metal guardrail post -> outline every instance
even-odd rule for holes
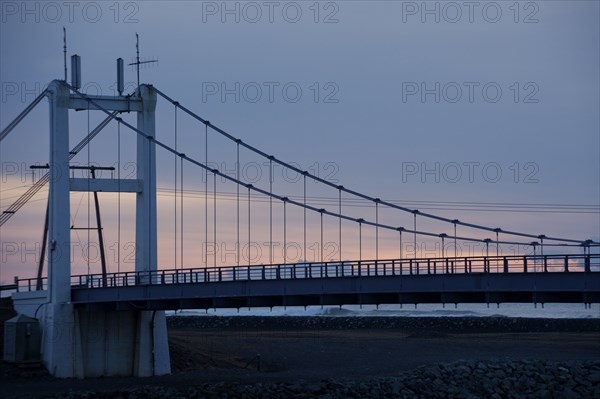
[[[585,255],[584,262],[584,266],[585,272],[591,272],[591,268],[590,255],[588,254],[589,255]]]
[[[448,260],[447,257],[444,261],[445,265],[446,274],[449,274],[449,267]]]
[[[508,273],[509,271],[508,263],[508,259],[505,257],[503,257],[503,267],[504,273]]]
[[[427,274],[431,274],[431,260],[429,259],[427,259]],[[434,260],[434,275],[435,273],[435,263],[436,263]]]
[[[567,255],[565,255],[564,262],[564,272],[569,272],[568,264],[568,260],[569,256]]]
[[[413,273],[413,261],[411,258],[409,261],[409,274],[412,275]]]
[[[526,273],[528,272],[528,269],[527,258],[525,255],[523,258],[523,272]]]
[[[544,265],[544,272],[548,272],[547,261],[547,255],[544,255],[543,261]]]

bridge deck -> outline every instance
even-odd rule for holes
[[[548,256],[483,257],[316,263],[254,266],[244,266],[116,273],[105,276],[99,275],[72,276],[72,302],[80,306],[117,310],[140,309],[194,309],[357,304],[476,303],[501,303],[512,302],[535,303],[563,302],[594,303],[600,302],[600,255],[546,255]],[[32,288],[32,278],[18,281],[20,288]]]

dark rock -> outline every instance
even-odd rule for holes
[[[536,361],[506,361],[491,362],[460,362],[422,367],[398,375],[392,378],[372,378],[349,381],[330,380],[308,383],[299,382],[291,383],[260,383],[252,385],[218,384],[207,384],[181,389],[174,387],[146,386],[126,391],[118,390],[100,393],[71,391],[54,397],[61,399],[80,399],[98,397],[110,399],[123,398],[151,399],[156,398],[243,398],[247,399],[290,398],[302,399],[309,398],[334,399],[341,398],[444,398],[473,399],[482,397],[497,399],[508,397],[517,398],[544,398],[600,397],[600,361],[559,363]],[[567,378],[565,384],[558,377]]]

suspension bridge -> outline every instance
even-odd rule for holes
[[[40,319],[43,334],[42,357],[51,374],[62,377],[112,375],[158,375],[170,372],[164,310],[357,304],[480,303],[524,302],[528,303],[573,302],[587,305],[600,302],[600,255],[591,251],[600,244],[587,238],[562,237],[512,230],[437,215],[378,198],[337,184],[274,156],[225,131],[151,85],[142,84],[130,95],[122,95],[122,81],[118,96],[88,95],[80,91],[80,77],[74,75],[72,83],[55,79],[20,115],[0,132],[0,142],[4,140],[45,97],[50,103],[50,142],[48,171],[0,214],[0,226],[18,223],[18,211],[48,183],[49,189],[41,257],[34,277],[15,278],[13,300],[17,311]],[[97,193],[135,193],[135,269],[108,271]],[[136,138],[137,178],[97,178],[94,165],[81,166],[92,174],[84,178],[73,178],[71,160],[84,150],[108,126],[117,124],[121,159],[120,136],[122,129]],[[102,270],[72,274],[70,192],[94,193],[96,209],[96,226],[85,229],[98,231]],[[157,160],[157,152],[173,157],[174,231],[173,266],[161,266],[158,259]],[[203,246],[202,258],[190,261],[184,246],[191,242],[185,238],[184,186],[201,175],[205,188],[198,193],[203,200],[204,225],[192,226],[203,235],[195,246]],[[177,146],[178,116],[184,113],[204,136],[204,158],[185,154]],[[69,149],[69,110],[104,113],[104,119],[75,146]],[[266,187],[246,180],[240,173],[240,151],[250,152],[269,164],[269,178]],[[209,162],[209,136],[230,141],[236,161],[235,174],[214,167]],[[174,108],[174,129],[156,135],[155,109],[159,98]],[[297,189],[289,193],[274,190],[272,174],[274,164],[297,175]],[[218,184],[229,184],[235,207],[225,222],[218,220]],[[325,208],[317,205],[307,193],[307,183],[318,183],[336,193]],[[234,232],[234,256],[228,265],[218,258],[218,236]],[[268,231],[268,262],[257,261],[251,254],[257,245],[254,238]],[[440,242],[436,255],[418,256],[418,237]],[[460,242],[479,243],[485,254],[464,256],[457,251]],[[384,211],[407,215],[412,225],[400,226],[383,216]],[[349,210],[352,200],[368,204],[374,215],[359,215]],[[390,239],[397,240],[397,256],[381,256],[384,238],[389,248]],[[325,234],[331,235],[334,230],[336,251],[325,256]],[[316,235],[319,248],[317,259],[308,260],[308,244]],[[419,227],[424,221],[437,223],[439,232]],[[521,253],[502,255],[502,247],[521,248]],[[137,112],[136,126],[120,115]],[[268,212],[253,212],[257,203],[268,204]],[[369,229],[375,236],[365,245],[364,229]],[[276,240],[282,240],[281,254],[276,257],[274,249]],[[303,239],[291,242],[292,230]],[[175,146],[166,139],[175,135]],[[347,254],[358,255],[349,261]],[[274,228],[274,219],[282,226]]]

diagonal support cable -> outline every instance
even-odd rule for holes
[[[32,103],[28,106],[4,129],[0,133],[0,142],[28,115],[47,94],[47,89],[46,89],[40,93],[36,99],[34,99]]]
[[[39,192],[50,179],[49,171],[35,183],[19,198],[0,215],[0,227],[4,225],[11,217],[35,195]],[[81,150],[107,126],[110,121],[116,117],[118,111],[114,111],[105,119],[69,152],[69,159],[73,159]]]

